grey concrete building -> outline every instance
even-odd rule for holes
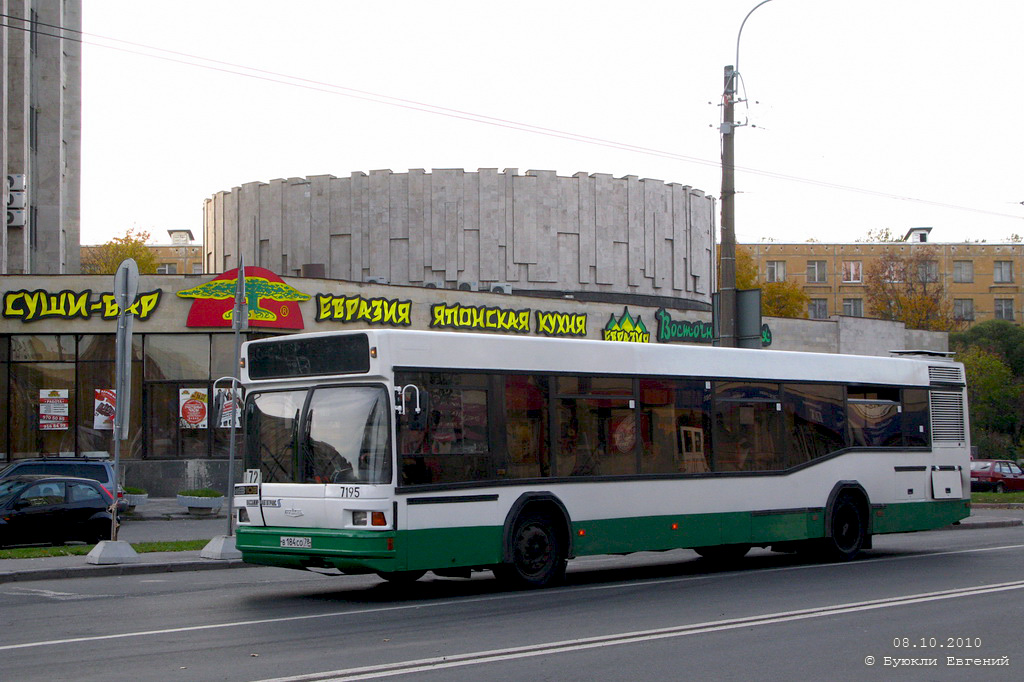
[[[247,183],[206,200],[204,223],[205,267],[209,274],[236,268],[239,258],[282,275],[439,288],[557,296],[569,293],[580,300],[657,304],[684,310],[710,310],[714,265],[714,199],[688,186],[629,176],[579,173],[563,178],[554,172],[483,169],[473,172],[460,169],[410,170],[407,174],[381,170],[341,177],[327,175]]]
[[[79,272],[81,133],[81,0],[0,0],[0,8],[5,18],[0,27],[0,68],[4,87],[0,101],[0,159],[7,178],[8,214],[0,251],[0,272],[7,274],[59,274]]]

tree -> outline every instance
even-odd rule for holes
[[[859,243],[889,243],[901,241],[892,231],[890,227],[870,229],[865,236],[856,240]]]
[[[806,316],[809,297],[795,281],[770,282],[764,283],[759,281],[757,266],[751,254],[744,249],[737,249],[736,256],[737,289],[761,288],[761,309],[764,316],[797,318]]]
[[[1014,445],[1018,438],[1020,426],[1019,417],[1022,392],[1021,384],[1008,365],[996,354],[975,345],[958,355],[957,359],[965,365],[972,438],[980,446],[984,442],[987,449],[986,456],[999,456],[1014,458]],[[999,455],[992,452],[993,447],[1001,451]]]
[[[956,331],[966,324],[954,317],[952,303],[939,272],[937,255],[930,246],[914,246],[905,251],[889,250],[865,267],[866,294],[870,315],[877,318],[904,322],[908,328],[935,331]]]
[[[1006,320],[997,320],[993,319],[980,323],[964,331],[950,335],[950,347],[959,352],[965,352],[974,346],[1000,357],[1010,368],[1016,379],[1024,379],[1024,329]]]
[[[151,235],[148,231],[135,232],[135,228],[129,228],[123,236],[114,238],[100,246],[83,247],[82,254],[82,274],[114,274],[122,261],[128,258],[135,259],[140,274],[156,274],[158,263],[154,253],[146,244]]]

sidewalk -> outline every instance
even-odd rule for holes
[[[0,560],[0,583],[73,578],[238,568],[248,566],[239,560],[222,560],[201,558],[200,551],[138,553],[138,563],[114,564],[89,564],[86,555]],[[130,543],[157,541],[192,540],[206,540],[228,534],[228,523],[224,508],[216,516],[202,517],[191,516],[174,498],[152,498],[128,515],[123,515],[117,538]]]
[[[12,559],[0,560],[0,583],[120,575],[129,575],[238,568],[249,566],[240,560],[203,559],[198,551],[174,552],[140,553],[138,563],[106,565],[88,564],[86,556],[67,556],[30,559]],[[119,539],[129,542],[167,540],[207,539],[227,534],[227,520],[223,509],[218,517],[208,518],[193,517],[172,498],[157,498],[148,501],[123,522],[119,531]],[[1008,507],[990,505],[974,505],[971,516],[942,530],[963,530],[1019,526],[1024,525],[1024,505]]]

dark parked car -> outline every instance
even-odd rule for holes
[[[109,508],[113,500],[109,490],[93,479],[56,476],[20,475],[0,481],[0,546],[24,544],[62,544],[70,539],[93,543],[110,539],[111,527],[111,516]]]
[[[39,475],[81,477],[96,480],[109,491],[113,490],[113,465],[111,460],[85,457],[47,457],[17,460],[11,463],[0,472],[0,481],[16,475]],[[118,509],[122,512],[128,508],[123,496],[123,486],[119,485],[118,495],[119,501]]]
[[[994,460],[980,459],[971,461],[971,490],[981,492],[987,491],[1002,492],[1024,490],[1024,470],[1014,462],[1007,460]]]

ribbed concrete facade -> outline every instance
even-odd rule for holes
[[[239,253],[248,265],[258,265],[284,276],[317,276],[331,279],[450,288],[492,289],[501,284],[523,292],[555,292],[645,296],[677,300],[680,307],[707,308],[712,288],[715,200],[692,187],[655,180],[582,173],[562,178],[552,171],[481,170],[436,169],[393,173],[388,170],[352,173],[349,178],[324,175],[249,183],[214,196],[205,203],[204,236],[206,272],[215,274],[236,267]]]
[[[5,174],[20,183],[15,201],[8,199],[8,216],[0,256],[0,272],[7,274],[71,274],[80,272],[81,62],[81,0],[0,0],[0,10],[7,17],[0,28],[0,60],[4,87],[0,105],[0,147]]]

